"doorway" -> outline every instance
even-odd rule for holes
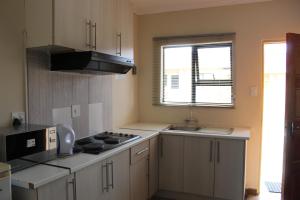
[[[261,196],[269,200],[280,200],[281,186],[283,167],[284,137],[285,96],[286,74],[286,42],[267,42],[263,44],[264,58],[264,80],[263,115],[262,142],[262,152],[260,186]]]

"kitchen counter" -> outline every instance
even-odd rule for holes
[[[106,159],[121,152],[130,148],[138,144],[159,134],[159,131],[148,131],[134,130],[118,129],[114,132],[120,132],[124,133],[140,135],[141,138],[111,150],[102,153],[98,155],[88,154],[84,153],[80,153],[64,158],[54,160],[46,163],[47,165],[37,165],[21,171],[12,174],[12,185],[28,189],[34,189],[58,179],[80,170],[86,167]],[[51,164],[53,166],[47,166]],[[61,167],[54,167],[59,166]]]
[[[13,173],[11,178],[13,187],[14,186],[16,186],[28,189],[34,189],[39,187],[52,181],[56,180],[65,176],[69,175],[69,170],[45,165],[37,165],[32,167],[31,167],[18,172]]]
[[[196,133],[185,131],[177,131],[165,130],[171,125],[169,124],[138,123],[127,125],[119,129],[114,130],[114,132],[120,132],[124,133],[140,135],[141,138],[116,148],[102,153],[98,155],[88,154],[84,153],[80,153],[72,156],[51,161],[46,164],[52,165],[54,166],[39,165],[20,171],[16,173],[12,174],[12,183],[13,185],[29,189],[33,189],[70,174],[80,170],[86,167],[106,159],[121,152],[130,148],[144,141],[161,134],[180,135],[204,137],[224,138],[231,139],[237,139],[248,140],[250,137],[250,130],[241,128],[235,128],[231,135],[222,135],[212,134]],[[60,166],[64,168],[53,167],[56,166]]]
[[[208,137],[219,138],[230,139],[249,140],[250,138],[250,129],[242,128],[234,128],[231,134],[216,134],[199,132],[188,131],[172,130],[164,130],[160,132],[161,134],[178,135],[190,136],[197,137]]]
[[[159,134],[159,132],[157,131],[132,130],[129,129],[118,129],[113,132],[119,132],[131,134],[139,135],[142,137],[138,139],[111,150],[106,151],[97,155],[82,153],[80,153],[76,155],[65,158],[54,160],[47,163],[52,165],[66,167],[64,168],[69,168],[71,173],[73,173],[93,164],[94,164],[119,153],[132,147]]]

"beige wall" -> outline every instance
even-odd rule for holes
[[[0,126],[6,126],[10,124],[11,116],[11,111],[25,111],[25,87],[23,61],[23,32],[25,24],[24,23],[24,5],[22,0],[1,0],[0,3],[0,67]],[[137,76],[132,76],[131,71],[126,75],[118,80],[114,78],[113,83],[113,126],[118,127],[124,124],[136,121],[138,116],[137,95]]]
[[[252,131],[252,135],[248,144],[247,167],[247,187],[258,188],[259,183],[262,115],[262,42],[265,40],[272,40],[285,39],[285,32],[296,32],[300,33],[300,1],[282,0],[273,0],[272,2],[204,9],[139,16],[139,50],[140,54],[139,59],[139,109],[140,121],[153,122],[182,122],[188,115],[188,111],[186,108],[164,107],[152,106],[152,37],[159,36],[182,35],[231,32],[236,32],[236,67],[235,72],[236,84],[236,105],[235,109],[210,108],[196,108],[194,112],[200,123],[204,125],[231,127],[250,127]],[[257,97],[251,97],[249,94],[249,86],[258,86],[259,92]]]
[[[11,111],[25,111],[24,81],[23,60],[23,41],[24,19],[23,15],[24,13],[24,9],[23,1],[17,0],[1,0],[0,3],[0,72],[0,126],[5,126],[9,124],[11,119]]]
[[[113,128],[117,128],[123,125],[132,123],[138,121],[138,110],[139,106],[138,99],[138,74],[133,75],[131,70],[125,75],[118,75],[113,77]],[[138,17],[134,15],[134,59],[136,66],[139,66],[138,45]]]

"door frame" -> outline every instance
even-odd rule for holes
[[[262,56],[260,60],[261,60],[261,67],[262,65],[261,73],[262,71],[261,78],[261,95],[262,93],[261,102],[261,129],[260,142],[260,146],[259,165],[259,182],[258,187],[257,194],[260,194],[261,186],[262,164],[262,157],[263,151],[262,153],[263,137],[263,125],[264,103],[264,98],[265,94],[264,89],[264,78],[265,68],[264,64],[265,60],[264,45],[270,43],[286,43],[286,38],[280,38],[280,39],[262,40],[261,45],[261,53],[260,55]],[[284,148],[283,157],[284,160],[285,158],[285,147]],[[282,175],[283,177],[283,173],[282,171]],[[284,145],[285,146],[285,142]]]

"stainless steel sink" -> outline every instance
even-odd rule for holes
[[[193,127],[179,126],[172,126],[168,129],[171,130],[186,131],[192,131],[193,132],[198,131],[202,128],[198,127]]]
[[[184,131],[196,133],[203,134],[221,135],[228,135],[232,134],[233,130],[232,128],[217,128],[201,127],[197,127],[179,126],[172,126],[167,130],[178,131]]]
[[[228,135],[232,134],[233,130],[232,128],[201,128],[201,129],[197,131],[197,132],[205,134],[211,134],[224,135]]]

